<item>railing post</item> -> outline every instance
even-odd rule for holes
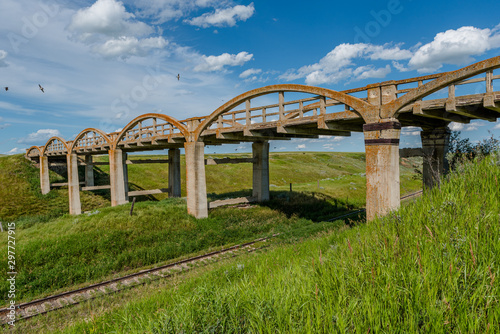
[[[186,142],[184,145],[185,149],[186,171],[186,179],[187,205],[188,213],[197,218],[204,218],[208,217],[208,208],[206,186],[204,152],[204,142]]]
[[[423,183],[424,189],[429,189],[437,185],[440,186],[440,177],[448,172],[449,167],[446,155],[448,150],[450,135],[450,131],[446,126],[445,128],[441,128],[425,130],[421,132],[421,136],[423,153]]]
[[[254,162],[253,163],[253,197],[257,197],[258,202],[266,201],[270,199],[269,188],[269,144],[266,140],[266,142],[256,142],[252,144],[252,150]]]
[[[181,197],[181,186],[180,163],[180,149],[168,149],[169,161],[169,171],[168,175],[169,179],[169,186],[170,190],[169,197]]]
[[[129,180],[125,178],[124,167],[123,154],[121,149],[115,149],[113,150],[109,150],[110,181],[111,187],[111,206],[115,206],[123,204],[127,202],[126,187],[125,183]],[[128,189],[128,183],[127,186]]]
[[[81,214],[80,189],[78,173],[78,159],[77,154],[71,153],[67,155],[67,162],[68,184],[69,208],[69,212],[73,215],[77,215]]]
[[[50,187],[49,168],[49,164],[48,157],[46,156],[40,156],[39,160],[40,162],[40,178],[41,192],[42,194],[46,194],[50,192]]]

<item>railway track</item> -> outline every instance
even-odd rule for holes
[[[171,276],[179,272],[188,270],[193,266],[197,264],[205,264],[209,261],[226,257],[233,257],[244,251],[250,252],[257,249],[252,246],[260,242],[264,242],[279,235],[275,234],[270,237],[256,239],[250,242],[237,245],[220,250],[189,258],[165,265],[140,271],[136,273],[105,281],[78,289],[15,305],[15,309],[16,321],[29,319],[30,318],[72,305],[78,304],[104,295],[114,293],[158,279]],[[0,321],[2,325],[6,325],[11,320],[7,316],[12,309],[7,308],[0,308]],[[364,208],[356,211],[329,219],[328,221],[333,221],[366,211]],[[422,191],[417,192],[401,197],[401,200],[421,195]]]
[[[241,252],[250,252],[256,250],[253,246],[260,242],[264,242],[278,235],[276,234],[270,237],[264,238],[260,238],[250,242],[233,246],[228,248],[189,258],[165,265],[141,271],[121,277],[98,283],[78,289],[15,305],[15,311],[16,321],[29,319],[35,316],[43,314],[72,305],[74,305],[108,294],[114,293],[158,279],[171,276],[178,272],[185,271],[198,264],[206,264],[211,261],[218,259],[237,256]],[[2,308],[0,311],[0,320],[2,325],[6,325],[11,320],[6,316],[12,311],[8,308]]]

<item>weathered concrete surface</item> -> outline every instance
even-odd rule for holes
[[[440,180],[443,175],[448,172],[449,166],[446,158],[446,154],[448,150],[450,135],[451,131],[447,128],[439,128],[437,129],[421,131],[421,135],[423,155],[423,183],[424,189],[429,189],[440,184]]]
[[[204,218],[208,217],[208,209],[206,185],[204,155],[204,143],[200,142],[186,142],[184,145],[185,149],[186,169],[187,206],[188,212],[190,214],[197,218]]]
[[[124,168],[124,162],[122,150],[118,149],[114,150],[109,150],[110,176],[111,190],[111,205],[115,206],[127,203],[126,189],[125,184],[126,182],[128,185],[128,179],[125,179]]]
[[[368,221],[372,220],[377,216],[382,216],[390,211],[398,208],[400,204],[400,192],[399,149],[400,125],[398,122],[388,122],[384,123],[368,124],[364,126],[366,161],[367,194],[366,197],[366,213]]]
[[[270,199],[269,184],[269,142],[257,142],[252,144],[253,164],[253,197],[256,197],[258,202],[267,201]]]
[[[181,197],[181,184],[180,161],[180,149],[169,149],[168,153],[169,157],[169,168],[168,173],[169,183],[170,192],[169,197]]]
[[[46,156],[40,156],[40,178],[41,192],[42,194],[46,194],[50,192],[50,187],[49,170],[49,166],[48,157]]]
[[[91,155],[85,155],[85,183],[86,187],[93,187],[94,185],[94,178],[93,163],[93,159]]]
[[[69,210],[70,214],[77,215],[81,214],[80,190],[79,187],[80,187],[78,175],[78,158],[76,154],[67,154],[68,176],[68,184],[69,206]]]

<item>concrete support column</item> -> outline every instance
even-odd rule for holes
[[[269,142],[257,142],[252,144],[252,150],[254,162],[253,163],[253,197],[257,197],[258,202],[267,201],[270,199],[269,186]]]
[[[49,166],[48,157],[46,156],[40,156],[40,176],[41,192],[42,194],[46,194],[50,192],[50,187],[49,170]]]
[[[425,130],[421,132],[421,136],[423,153],[423,183],[424,189],[429,189],[437,185],[439,186],[441,177],[448,172],[449,167],[446,156],[448,149],[451,131],[447,128],[439,128],[431,130]]]
[[[88,187],[94,186],[94,180],[93,161],[93,157],[90,155],[86,155],[85,158],[85,185]]]
[[[186,169],[187,207],[189,215],[190,214],[197,218],[204,218],[208,217],[208,208],[206,186],[204,152],[204,143],[200,142],[186,142],[184,145],[185,149]]]
[[[128,166],[126,163],[126,162],[128,158],[128,154],[124,152],[122,152],[122,160],[124,185],[125,197],[125,201],[128,202],[129,202],[129,198],[128,194],[129,190],[128,181]]]
[[[128,180],[127,176],[126,165],[124,169],[124,161],[123,157],[125,156],[119,148],[115,150],[109,150],[110,181],[111,187],[111,206],[115,206],[123,204],[128,201],[127,191],[128,193]]]
[[[168,153],[169,159],[169,168],[168,172],[169,180],[169,186],[170,190],[169,197],[181,197],[181,185],[180,162],[180,149],[169,149]]]
[[[381,217],[390,211],[398,208],[400,204],[399,154],[399,140],[401,129],[401,125],[398,121],[389,120],[385,122],[366,124],[363,127],[365,138],[367,188],[366,207],[367,221],[373,220],[377,216]]]
[[[69,204],[69,210],[70,214],[75,215],[81,214],[80,189],[79,179],[78,172],[78,159],[77,154],[71,154],[71,153],[67,155],[68,186]]]

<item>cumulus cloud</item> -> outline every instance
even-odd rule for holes
[[[87,8],[81,9],[74,15],[69,26],[70,30],[79,33],[82,40],[90,39],[95,34],[100,34],[112,37],[118,37],[126,35],[133,36],[142,36],[147,35],[153,32],[153,28],[145,23],[135,20],[135,16],[131,13],[127,12],[122,2],[114,0],[98,0],[93,5]]]
[[[500,129],[500,123],[497,123],[494,127],[493,129]]]
[[[207,28],[212,26],[219,27],[231,27],[235,26],[237,21],[245,21],[253,15],[255,11],[254,4],[252,3],[247,6],[242,5],[238,5],[233,7],[222,9],[216,9],[215,12],[210,13],[206,13],[201,16],[193,18],[188,20],[183,21],[191,25]]]
[[[18,139],[18,143],[29,144],[34,144],[43,145],[51,138],[57,136],[61,136],[59,130],[55,129],[41,129],[36,132],[30,134],[26,137],[19,140]]]
[[[409,127],[405,127],[402,129],[402,133],[403,135],[416,136],[420,135],[421,131],[422,130],[418,127],[410,126]]]
[[[8,53],[6,51],[2,50],[0,50],[0,67],[7,67],[8,65],[5,61],[6,56],[7,58]]]
[[[500,25],[492,29],[481,29],[470,26],[465,26],[455,30],[449,30],[439,33],[435,36],[433,41],[420,47],[410,59],[409,64],[411,69],[416,69],[420,72],[430,72],[438,70],[445,64],[461,65],[473,61],[472,55],[480,55],[489,50],[500,47]]]
[[[304,144],[299,144],[298,146],[297,144],[297,149],[305,149],[306,147],[306,145]]]
[[[367,66],[355,68],[355,59],[386,60],[396,60],[409,59],[412,55],[410,51],[401,49],[400,47],[387,44],[383,45],[377,45],[362,43],[353,44],[345,43],[337,46],[317,63],[301,67],[297,70],[292,70],[279,77],[286,80],[295,80],[301,78],[305,78],[306,83],[313,85],[327,83],[335,83],[343,79],[350,78],[353,80],[358,80],[375,77],[381,78],[390,73],[390,64],[383,68],[376,69],[375,67]]]
[[[218,56],[202,56],[202,62],[194,68],[194,71],[199,72],[206,72],[219,71],[223,70],[225,66],[241,66],[245,63],[249,61],[253,58],[253,54],[249,54],[248,52],[241,52],[237,54],[232,54],[224,53]]]
[[[255,69],[251,68],[251,69],[246,70],[239,75],[240,78],[244,79],[249,77],[253,75],[261,73],[263,71],[260,69]]]
[[[469,124],[458,123],[456,122],[451,122],[449,125],[449,128],[453,131],[474,131],[480,129],[478,128],[485,125],[485,123],[474,122]]]
[[[101,55],[106,58],[120,58],[124,59],[133,56],[146,56],[151,49],[162,49],[169,43],[162,37],[154,37],[143,39],[138,39],[134,37],[120,37],[122,38],[108,40],[104,44],[93,46],[92,51]]]

